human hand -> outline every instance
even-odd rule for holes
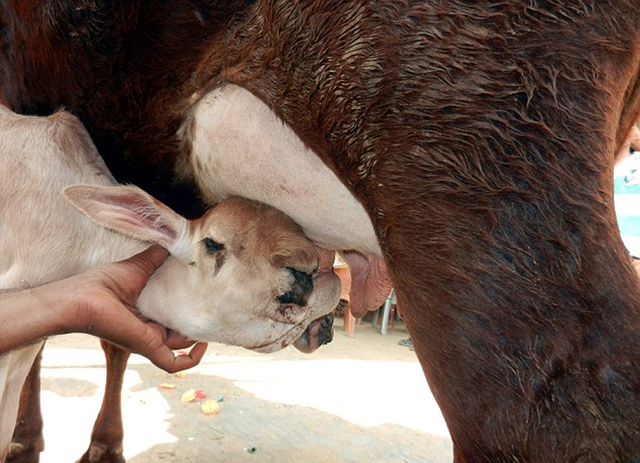
[[[98,267],[79,275],[52,283],[56,287],[52,289],[66,299],[60,304],[64,307],[63,315],[63,331],[70,332],[76,331],[92,334],[146,357],[157,366],[170,373],[190,368],[198,364],[206,351],[207,343],[197,342],[188,354],[175,355],[171,349],[183,349],[195,343],[155,322],[144,319],[135,307],[135,303],[150,276],[164,261],[168,255],[167,251],[156,245],[127,260]]]

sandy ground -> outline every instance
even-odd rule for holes
[[[262,463],[313,462],[452,462],[452,449],[445,424],[429,390],[414,353],[397,342],[408,336],[401,325],[383,337],[368,324],[357,325],[355,338],[347,338],[338,319],[334,341],[311,355],[302,354],[292,348],[273,354],[257,354],[244,349],[212,344],[201,364],[182,378],[164,373],[139,356],[133,356],[126,374],[123,395],[123,411],[125,426],[124,454],[129,463],[258,462]],[[73,462],[86,450],[93,422],[101,404],[105,373],[103,356],[97,339],[82,335],[69,335],[49,340],[44,356],[42,378],[46,449],[41,458],[42,463]],[[188,404],[180,401],[182,394],[191,388],[200,389],[210,398],[223,395],[219,414],[209,417],[201,412],[201,399]],[[159,385],[167,382],[177,385],[173,390],[161,389]]]

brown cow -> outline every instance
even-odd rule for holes
[[[337,2],[322,0],[199,1],[195,0],[114,2],[79,0],[7,0],[0,6],[3,98],[17,111],[42,113],[64,104],[85,122],[112,171],[120,181],[136,181],[158,196],[175,177],[174,166],[196,166],[201,152],[193,152],[188,122],[198,102],[227,83],[246,90],[266,104],[336,175],[363,207],[371,221],[394,282],[419,359],[451,432],[457,461],[507,462],[640,461],[640,287],[617,230],[612,195],[612,160],[639,114],[640,14],[633,0],[560,0]],[[181,211],[198,209],[183,181],[163,199]]]

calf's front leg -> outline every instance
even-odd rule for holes
[[[123,349],[102,339],[101,344],[105,353],[107,377],[104,397],[100,411],[92,431],[90,445],[88,449],[78,463],[124,463],[123,450],[123,428],[121,406],[121,391],[126,367],[130,352]]]

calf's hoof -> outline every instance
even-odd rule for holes
[[[111,448],[103,444],[92,443],[87,451],[77,463],[126,463],[126,462],[122,454],[122,449],[121,445],[116,448]]]
[[[6,463],[38,463],[40,454],[44,449],[44,439],[40,437],[29,442],[25,440],[19,439],[12,441],[9,447],[9,452],[6,458]]]

